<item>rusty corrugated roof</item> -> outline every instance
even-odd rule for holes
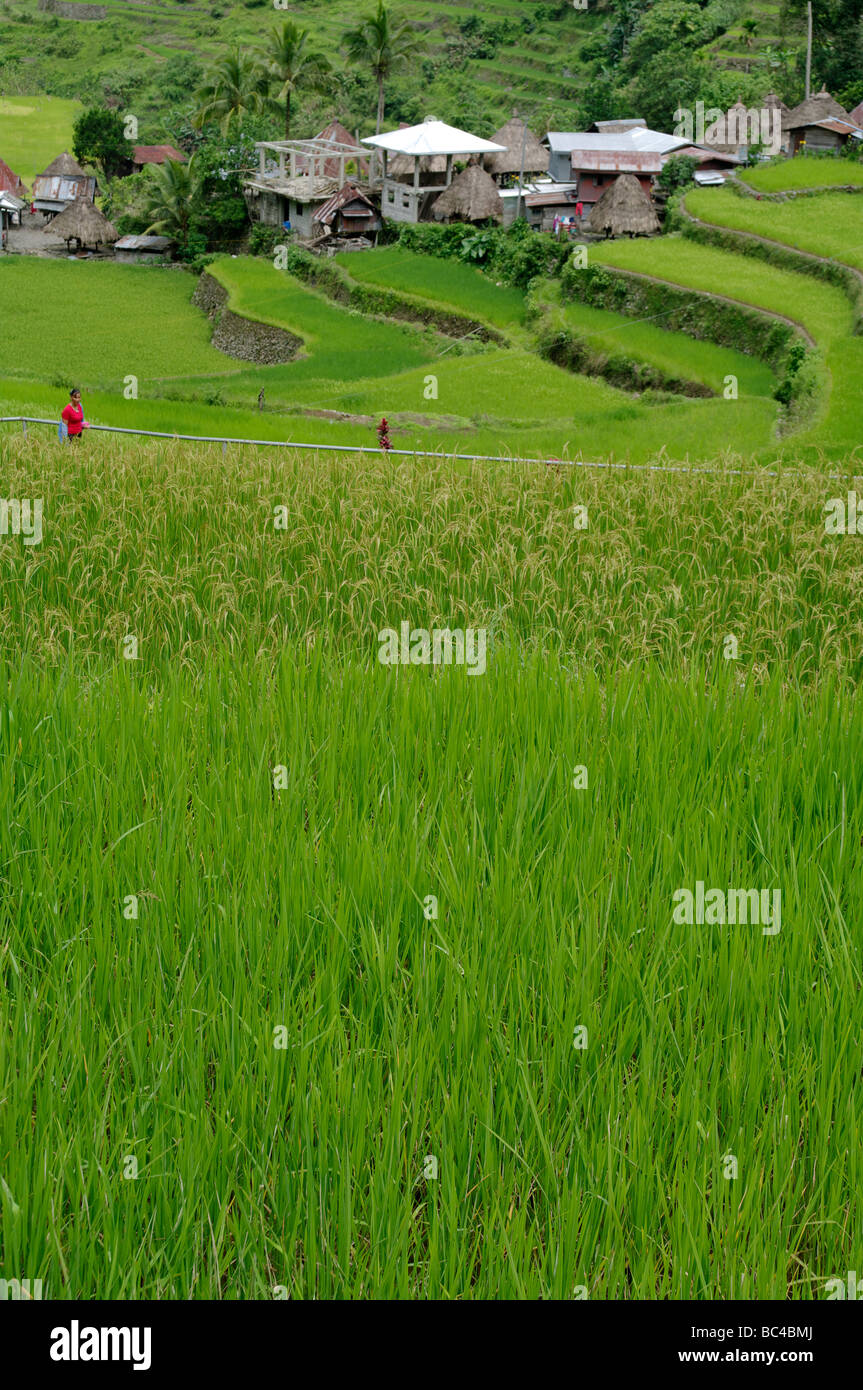
[[[658,154],[650,152],[634,152],[627,150],[577,150],[572,151],[572,167],[579,170],[601,172],[633,172],[647,175],[659,173],[663,164],[662,157]]]
[[[80,177],[48,176],[42,175],[34,180],[32,196],[34,202],[40,201],[70,203],[81,197],[93,201],[96,190],[96,178],[86,176]]]
[[[186,154],[169,144],[162,145],[136,145],[133,149],[132,162],[136,164],[161,164],[168,160],[186,162]]]
[[[338,192],[318,209],[312,219],[328,226],[337,211],[354,201],[360,201],[366,204],[371,214],[377,215],[377,210],[372,202],[353,184],[347,181]]]

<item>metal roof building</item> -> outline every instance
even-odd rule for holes
[[[455,157],[506,153],[506,146],[488,141],[429,116],[422,123],[364,139],[362,143],[382,151],[382,211],[384,216],[396,221],[417,222],[430,213],[434,199],[453,182],[453,162]],[[412,185],[391,178],[388,169],[389,154],[412,157],[414,168]],[[443,181],[421,183],[423,159],[445,158]]]

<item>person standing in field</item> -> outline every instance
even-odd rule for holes
[[[83,430],[90,427],[89,423],[85,421],[83,408],[81,400],[81,392],[79,388],[71,388],[70,393],[70,403],[63,409],[61,418],[66,426],[67,433],[69,440],[80,440]]]

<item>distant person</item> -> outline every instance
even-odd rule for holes
[[[83,429],[91,428],[89,423],[85,421],[80,388],[71,388],[70,393],[70,402],[62,411],[61,418],[66,427],[67,435],[69,440],[80,440]]]

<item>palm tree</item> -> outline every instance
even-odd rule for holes
[[[377,82],[378,96],[376,134],[380,134],[384,112],[384,82],[418,50],[418,41],[407,21],[392,18],[383,1],[378,0],[377,13],[366,17],[356,28],[344,35],[349,61],[358,65],[370,67]]]
[[[322,54],[308,47],[309,31],[287,20],[280,28],[271,32],[263,55],[267,71],[272,80],[280,85],[272,104],[285,103],[285,139],[290,140],[291,104],[292,95],[302,89],[320,91],[327,76],[331,71],[330,64]]]
[[[196,95],[200,104],[192,123],[199,129],[209,121],[218,121],[225,135],[235,119],[240,125],[246,115],[259,112],[265,104],[270,81],[257,58],[237,51],[223,59],[210,73],[208,82]]]
[[[200,188],[192,157],[187,164],[172,159],[159,166],[152,166],[146,204],[142,214],[150,220],[145,235],[155,234],[169,236],[176,240],[183,251],[187,248],[194,205],[199,196]]]

